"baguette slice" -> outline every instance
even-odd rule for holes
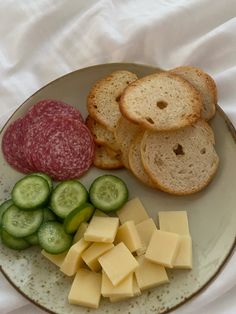
[[[192,194],[204,188],[211,180],[216,172],[219,163],[219,159],[215,150],[209,125],[204,120],[200,120],[195,124],[173,132],[154,132],[146,131],[143,138],[141,146],[141,154],[143,166],[151,178],[161,190],[165,191],[171,194],[182,195]],[[203,129],[207,130],[204,133]]]
[[[121,97],[120,102],[120,110],[125,117],[130,120],[141,125],[146,128],[158,131],[175,130],[185,126],[187,126],[197,121],[200,117],[202,106],[202,101],[199,92],[187,81],[176,75],[165,72],[160,73],[156,73],[142,78],[134,82],[127,87]]]
[[[200,93],[202,98],[203,104],[203,109],[201,113],[201,117],[206,120],[209,120],[215,115],[217,99],[217,90],[215,82],[212,77],[200,69],[196,67],[186,66],[181,66],[176,68],[169,71],[169,72],[180,76],[186,80],[194,86]]]
[[[96,145],[95,151],[95,155],[94,162],[93,161],[94,166],[101,169],[105,169],[109,170],[114,169],[118,169],[123,168],[123,165],[120,159],[120,157],[119,152],[117,155],[114,151],[114,155],[112,156],[111,157],[111,153],[108,153],[106,147],[101,145]]]
[[[145,170],[142,163],[141,156],[141,144],[143,137],[144,132],[140,132],[135,138],[132,143],[130,147],[128,156],[129,158],[129,163],[130,169],[134,175],[138,179],[146,185],[155,188],[156,186],[153,182],[150,177]]]
[[[87,103],[87,108],[90,116],[97,121],[104,125],[108,130],[112,131],[114,130],[121,115],[119,108],[119,100],[121,95],[124,90],[129,84],[137,79],[137,77],[135,74],[128,71],[115,71],[110,75],[99,81],[93,86],[88,96]]]

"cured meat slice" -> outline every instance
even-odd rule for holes
[[[60,115],[42,115],[31,127],[26,134],[24,143],[26,156],[28,160],[34,164],[38,171],[44,172],[51,176],[55,180],[59,181],[68,179],[79,178],[89,169],[93,162],[95,149],[92,136],[88,128],[78,120]]]
[[[57,115],[68,116],[66,117],[77,119],[84,123],[83,118],[79,110],[61,101],[46,99],[48,100],[43,100],[39,102],[32,106],[28,112],[28,116],[34,121],[43,115],[48,115],[52,116]]]
[[[26,116],[18,119],[9,125],[5,132],[3,136],[2,143],[2,150],[5,158],[10,165],[15,169],[21,172],[26,173],[32,172],[35,169],[28,162],[25,157],[24,142],[24,137],[27,131],[29,125],[29,121]]]

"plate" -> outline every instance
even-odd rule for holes
[[[193,241],[193,270],[189,271],[183,270],[168,271],[170,283],[145,292],[139,297],[123,302],[112,304],[103,299],[96,314],[109,313],[115,314],[126,313],[166,313],[182,304],[201,291],[216,277],[235,249],[236,203],[236,167],[234,167],[236,157],[235,130],[222,110],[218,107],[216,115],[211,122],[216,138],[216,149],[220,158],[220,164],[218,172],[210,185],[201,192],[191,196],[176,197],[146,187],[126,170],[108,171],[123,178],[129,187],[131,197],[139,196],[150,215],[156,222],[158,210],[187,210],[189,219],[190,229]],[[3,274],[17,290],[34,303],[49,312],[60,314],[80,314],[89,313],[88,309],[76,306],[72,306],[67,303],[67,297],[73,279],[66,277],[53,265],[41,256],[39,248],[31,248],[22,252],[17,252],[6,248],[0,242],[0,264]],[[80,109],[84,117],[86,116],[86,96],[94,82],[115,70],[125,69],[135,72],[139,77],[158,71],[155,68],[143,65],[118,63],[94,66],[76,71],[57,79],[41,89],[28,99],[13,115],[3,129],[0,136],[1,141],[3,132],[9,123],[21,116],[37,101],[47,98],[60,99]],[[22,175],[8,166],[4,160],[2,153],[0,153],[0,183],[1,187],[0,196],[1,202],[9,197],[9,192],[13,185]],[[92,168],[81,180],[87,187],[97,176],[108,172]]]

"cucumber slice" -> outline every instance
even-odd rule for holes
[[[93,205],[97,208],[105,212],[110,212],[115,211],[122,207],[126,203],[128,199],[128,190],[126,184],[119,178],[115,176],[111,175],[103,175],[94,180],[90,188],[90,200]]]
[[[48,222],[46,222],[41,225],[38,232],[38,237],[40,246],[47,252],[51,254],[58,254],[63,252],[69,249],[71,245],[72,241],[72,236],[66,233],[64,229],[63,225],[58,222],[52,221]]]
[[[15,205],[20,208],[26,210],[31,210],[42,207],[47,204],[48,199],[50,194],[50,191],[49,186],[46,180],[41,177],[37,175],[28,175],[16,183],[12,191],[12,198]]]
[[[49,186],[51,192],[53,188],[53,182],[52,180],[47,174],[39,172],[37,174],[37,172],[35,173],[30,174],[32,175],[36,175],[41,177],[47,181],[47,182]]]
[[[64,222],[64,227],[66,232],[69,233],[74,233],[78,230],[79,226],[82,222],[86,222],[92,217],[94,210],[94,206],[88,203],[86,203],[73,210],[66,218]]]
[[[46,208],[44,208],[43,211],[43,222],[50,221],[54,221],[56,220],[56,216],[50,209]]]
[[[16,238],[11,235],[3,229],[1,229],[1,237],[3,244],[4,244],[9,248],[17,250],[22,250],[27,248],[31,246],[30,245],[25,239],[20,238]]]
[[[50,208],[52,209],[55,214],[61,218],[65,218],[71,211],[85,203],[88,199],[88,193],[85,187],[77,180],[69,180],[61,183],[57,185],[55,189],[52,193],[50,204]]]
[[[35,233],[32,233],[34,234],[28,236],[24,238],[29,244],[35,246],[39,244],[38,237],[38,235],[36,231]]]
[[[4,213],[13,203],[14,202],[10,199],[11,200],[8,200],[4,202],[0,205],[0,227],[2,222],[2,217]]]
[[[13,205],[7,209],[2,218],[2,228],[6,231],[11,235],[17,238],[22,238],[32,234],[37,231],[43,220],[43,210],[39,209],[32,211],[28,211],[22,210],[18,208],[14,205]]]

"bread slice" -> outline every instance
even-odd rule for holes
[[[119,100],[121,95],[124,90],[129,84],[137,79],[137,75],[128,71],[115,71],[110,75],[97,82],[92,88],[88,96],[87,103],[87,108],[90,116],[97,121],[104,125],[108,130],[112,131],[114,130],[121,115],[119,108]]]
[[[153,182],[150,177],[145,170],[142,163],[141,156],[141,144],[144,132],[140,132],[134,139],[130,147],[128,156],[130,169],[132,172],[136,177],[138,179],[146,185],[155,188],[156,186]]]
[[[202,99],[203,105],[203,109],[201,113],[201,117],[206,120],[210,120],[214,115],[216,110],[217,96],[217,90],[215,82],[212,77],[200,69],[196,67],[188,66],[181,66],[176,68],[169,71],[169,72],[180,76],[186,80],[190,83],[200,92]]]
[[[122,113],[126,118],[143,126],[143,127],[158,131],[175,130],[193,123],[199,119],[202,108],[202,101],[199,92],[187,81],[176,75],[166,72],[156,73],[142,78],[129,85],[125,90],[120,99],[120,109]]]
[[[122,116],[121,117],[118,122],[117,126],[114,132],[115,138],[120,148],[121,154],[121,159],[125,167],[129,169],[129,157],[128,157],[130,145],[138,133],[142,132],[142,130],[139,125],[133,123],[128,120]]]
[[[146,131],[143,137],[141,148],[141,155],[143,166],[151,178],[161,190],[165,191],[171,194],[182,195],[191,194],[201,190],[210,182],[217,170],[219,162],[219,158],[215,150],[212,138],[213,133],[209,132],[210,126],[203,120],[199,120],[196,124],[178,130],[173,132],[154,132]]]
[[[114,155],[112,157],[107,151],[106,147],[101,145],[96,145],[95,151],[94,166],[101,169],[105,169],[109,170],[114,169],[118,169],[123,168],[123,165],[120,159],[120,155],[114,152]]]
[[[115,139],[114,134],[112,131],[110,131],[105,127],[101,124],[95,120],[90,116],[88,116],[86,120],[86,124],[90,130],[94,138],[95,143],[107,146],[113,150],[118,151],[119,149],[119,147]]]

